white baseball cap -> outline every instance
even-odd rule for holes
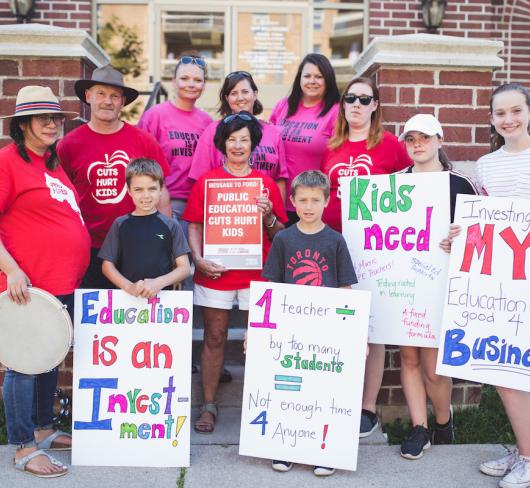
[[[407,121],[405,125],[402,133],[399,137],[399,141],[403,141],[405,138],[408,132],[416,131],[421,132],[429,136],[437,135],[443,138],[443,130],[441,125],[437,119],[433,115],[429,114],[416,114]]]

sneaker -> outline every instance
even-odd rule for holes
[[[494,460],[484,462],[480,465],[479,470],[486,475],[500,477],[504,476],[509,472],[519,459],[519,453],[516,447],[515,450],[507,455],[501,458]]]
[[[314,475],[319,476],[329,476],[334,474],[336,469],[332,468],[319,466],[314,466],[314,470],[313,471]]]
[[[224,366],[220,376],[219,382],[222,383],[227,383],[232,382],[232,375],[230,371],[225,367]]]
[[[448,423],[442,426],[441,426],[435,422],[434,429],[432,435],[432,444],[435,445],[448,444],[452,444],[454,437],[453,416],[452,405],[450,408],[450,414]]]
[[[513,465],[510,472],[504,476],[504,477],[499,483],[499,488],[530,488],[530,459],[526,458],[519,457],[517,462]]]
[[[360,426],[360,433],[359,437],[362,438],[370,436],[379,426],[378,418],[376,414],[366,409],[362,409],[361,415]]]
[[[421,458],[424,450],[430,448],[429,433],[425,427],[418,425],[413,428],[410,436],[401,445],[401,456],[407,459],[415,460]]]
[[[292,468],[293,464],[294,463],[290,462],[279,460],[272,460],[272,469],[279,472],[287,472]]]

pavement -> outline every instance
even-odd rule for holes
[[[318,478],[313,475],[311,466],[295,465],[289,473],[279,473],[272,471],[269,460],[238,456],[240,405],[242,392],[243,370],[242,366],[230,366],[235,378],[233,382],[222,386],[219,393],[220,417],[216,430],[212,435],[199,435],[191,432],[191,466],[187,468],[136,468],[71,466],[67,476],[51,480],[41,479],[15,470],[12,464],[13,452],[9,446],[0,446],[0,488],[31,488],[44,486],[86,488],[134,488],[138,487],[175,488],[236,488],[240,487],[261,488],[292,488],[296,486],[307,488],[338,488],[349,487],[369,488],[493,488],[497,486],[499,478],[492,478],[481,474],[477,469],[481,461],[506,455],[507,445],[465,445],[433,446],[420,460],[412,461],[402,459],[399,454],[399,446],[388,446],[381,430],[362,440],[359,450],[358,471],[352,472],[339,470],[332,477]],[[193,377],[192,402],[192,419],[196,416],[200,399],[199,374]],[[58,451],[54,455],[63,462],[70,464],[70,453]]]

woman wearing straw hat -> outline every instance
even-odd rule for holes
[[[2,117],[10,119],[10,136],[14,142],[0,150],[0,292],[6,290],[10,299],[22,306],[29,301],[28,287],[32,285],[43,289],[56,296],[71,312],[73,305],[73,292],[80,282],[89,261],[90,240],[78,207],[78,198],[74,188],[59,163],[55,149],[55,145],[66,117],[75,118],[78,114],[62,110],[57,99],[49,87],[25,86],[18,92],[14,114]],[[65,475],[68,468],[47,453],[43,449],[69,449],[71,445],[70,435],[52,429],[53,398],[57,382],[57,367],[51,371],[37,375],[27,375],[8,369],[5,374],[3,395],[9,444],[16,445],[15,467],[39,477],[55,477]],[[0,316],[0,323],[9,318]]]

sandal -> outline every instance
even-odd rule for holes
[[[199,412],[199,416],[196,420],[194,425],[194,429],[196,433],[203,434],[208,434],[213,433],[218,415],[218,409],[215,403],[205,403],[201,408]],[[213,417],[213,421],[204,419],[203,416],[204,413],[210,413]]]
[[[46,450],[63,451],[71,450],[71,444],[65,444],[58,441],[57,440],[58,437],[63,436],[67,437],[71,439],[73,437],[68,433],[64,432],[60,430],[57,430],[37,444],[37,448]]]
[[[26,456],[19,459],[14,459],[15,467],[18,470],[26,472],[40,478],[53,478],[62,476],[68,473],[68,469],[66,466],[56,459],[44,451],[39,449],[39,450],[33,452]],[[27,465],[32,459],[41,455],[46,456],[50,461],[52,465],[62,468],[62,471],[48,473],[44,473],[30,469]]]

